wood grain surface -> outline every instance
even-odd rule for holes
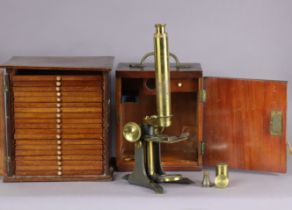
[[[274,172],[286,172],[286,119],[287,83],[278,81],[245,80],[239,79],[205,78],[205,86],[207,93],[207,98],[204,110],[204,139],[206,142],[206,152],[204,158],[204,164],[212,166],[220,162],[228,163],[231,168],[252,170]],[[283,116],[282,123],[283,131],[281,136],[272,136],[270,132],[271,111],[281,111]]]
[[[111,71],[112,66],[114,57],[110,56],[106,56],[78,57],[79,56],[71,57],[56,57],[50,56],[52,57],[30,56],[15,56],[1,66],[4,67],[16,67],[22,69],[35,69],[47,71],[48,70],[56,70],[71,71],[72,69],[78,71],[90,70],[95,71]]]

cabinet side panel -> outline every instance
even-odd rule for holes
[[[111,144],[110,139],[111,141],[110,130],[110,81],[109,74],[107,73],[103,73],[103,122],[103,130],[104,154],[104,174],[109,175],[110,175],[110,168],[109,163],[111,156]]]
[[[204,80],[207,93],[204,114],[204,138],[206,142],[206,151],[204,159],[205,165],[214,165],[220,162],[228,163],[231,168],[261,171],[272,172],[286,172],[286,111],[287,89],[287,83],[278,81],[244,80],[238,79],[212,78],[208,78]],[[274,136],[270,130],[271,118],[273,112],[282,112],[282,133]]]
[[[1,177],[4,173],[4,146],[5,136],[4,119],[4,114],[5,116],[4,109],[4,86],[3,81],[4,69],[2,68],[0,68],[0,175]]]

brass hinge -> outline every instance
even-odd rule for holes
[[[282,112],[280,111],[272,111],[271,113],[270,130],[271,135],[276,136],[281,136],[282,134]]]
[[[6,85],[4,85],[4,93],[8,92],[9,90],[8,86]]]
[[[289,153],[292,157],[292,147],[289,141],[287,139],[287,144],[289,152]]]
[[[11,166],[11,158],[12,157],[8,156],[6,158],[6,169],[8,176],[11,176],[12,175]]]
[[[202,89],[200,93],[200,99],[202,103],[205,103],[206,101],[206,90],[204,89]]]
[[[205,153],[206,148],[206,144],[203,140],[201,143],[201,154],[204,155]]]
[[[9,91],[8,83],[7,85],[9,78],[9,76],[7,72],[4,72],[3,83],[4,83],[3,87],[4,86],[3,90],[5,94],[7,92]]]

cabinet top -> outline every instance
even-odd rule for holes
[[[0,67],[15,67],[25,69],[40,69],[38,70],[53,69],[70,70],[74,69],[78,70],[83,69],[89,70],[108,71],[112,69],[114,57],[110,56],[99,56],[79,57],[75,56],[69,57],[62,57],[58,56],[54,57],[48,56],[44,57],[38,56],[14,56],[4,64],[0,65]]]
[[[116,76],[119,77],[130,77],[134,78],[147,77],[153,77],[155,72],[153,71],[155,70],[154,63],[144,63],[142,67],[139,63],[119,63],[118,68],[117,66]],[[170,66],[171,76],[174,77],[182,77],[180,78],[186,77],[193,78],[202,77],[202,69],[200,63],[180,63],[180,67],[179,65],[178,69],[175,63],[171,63]]]
[[[154,70],[154,63],[144,63],[142,68],[139,63],[119,63],[117,69],[119,71],[130,71],[128,70],[138,71],[143,70],[147,71],[151,70],[150,71]],[[170,70],[187,71],[202,71],[202,69],[200,63],[180,63],[181,67],[177,68],[175,63],[170,63]]]

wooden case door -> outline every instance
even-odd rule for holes
[[[213,78],[204,78],[204,85],[207,97],[204,107],[204,121],[203,126],[204,140],[206,144],[206,149],[204,157],[204,165],[212,166],[220,162],[224,162],[229,164],[230,168],[253,170],[267,172],[286,172],[286,110],[287,88],[287,83],[282,81],[247,80],[243,79]],[[273,133],[271,130],[271,119],[275,112],[278,116],[282,114],[282,118],[276,119],[282,128],[280,133]]]

